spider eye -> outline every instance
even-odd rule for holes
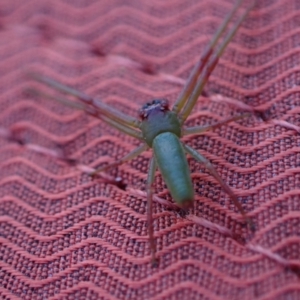
[[[169,105],[169,104],[168,100],[164,99],[162,100],[161,101],[161,107],[165,109],[168,109]]]
[[[147,118],[148,114],[145,109],[145,106],[143,106],[140,110],[139,108],[138,114],[141,120],[143,120]]]

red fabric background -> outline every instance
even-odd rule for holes
[[[221,175],[233,189],[256,224],[256,231],[253,235],[242,224],[240,215],[226,194],[201,165],[189,158],[196,195],[196,202],[191,214],[232,230],[239,236],[235,239],[186,219],[164,205],[154,203],[154,226],[160,264],[158,268],[151,268],[147,232],[145,199],[111,185],[93,181],[75,166],[36,152],[2,136],[0,142],[0,299],[300,299],[300,287],[296,268],[299,264],[300,205],[299,132],[273,123],[283,120],[299,127],[300,81],[300,2],[296,0],[262,0],[252,11],[221,59],[206,88],[207,95],[218,93],[264,111],[265,123],[257,114],[203,135],[184,138],[185,142],[199,150],[212,161]],[[162,97],[174,101],[205,46],[233,4],[231,0],[197,1],[188,0],[156,1],[87,1],[1,0],[0,8],[0,129],[9,130],[25,142],[62,152],[83,164],[92,167],[117,159],[138,145],[136,141],[92,117],[50,101],[24,94],[24,89],[32,86],[47,90],[24,76],[27,71],[36,71],[78,88],[133,116],[142,104],[154,98]],[[242,112],[235,106],[202,96],[188,120],[188,125],[211,123]],[[122,177],[130,187],[144,192],[150,151],[108,174]],[[156,195],[172,201],[162,179],[157,172],[155,183]],[[259,246],[262,251],[250,250],[249,245]],[[296,267],[292,269],[287,267],[290,263]]]

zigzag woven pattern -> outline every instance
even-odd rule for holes
[[[94,168],[122,157],[137,146],[138,142],[85,113],[24,92],[30,87],[56,94],[51,90],[26,77],[26,72],[34,71],[81,90],[130,115],[136,116],[141,105],[154,98],[167,98],[173,104],[195,63],[219,25],[232,7],[234,0],[195,1],[191,0],[153,1],[134,1],[112,0],[102,1],[34,0],[21,1],[2,0],[0,6],[0,269],[0,299],[300,299],[300,154],[300,105],[300,2],[296,0],[261,0],[253,9],[226,50],[187,122],[189,126],[210,124],[240,113],[246,106],[262,113],[228,124],[200,136],[195,135],[184,138],[184,142],[198,150],[210,160],[238,197],[244,208],[257,226],[253,234],[243,225],[241,216],[228,196],[203,166],[188,157],[196,196],[194,207],[186,218],[162,203],[154,203],[154,227],[159,267],[151,267],[146,220],[147,203],[144,196],[149,160],[152,152],[148,151],[137,158],[107,173],[112,177],[120,176],[128,185],[126,192],[114,185],[91,179],[78,165]],[[155,195],[166,201],[173,202],[158,171],[155,180]],[[78,164],[71,164],[35,149],[48,149],[76,160]],[[234,236],[221,232],[226,227]]]

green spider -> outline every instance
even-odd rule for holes
[[[214,167],[207,159],[194,149],[180,141],[181,137],[193,134],[201,134],[209,130],[217,128],[227,123],[249,116],[249,114],[244,114],[230,118],[212,125],[183,128],[184,123],[190,114],[205,86],[220,57],[255,3],[254,1],[245,11],[216,50],[217,44],[237,10],[245,0],[239,0],[225,19],[210,42],[200,59],[192,71],[180,95],[170,110],[168,101],[163,99],[156,99],[144,105],[139,111],[139,120],[115,110],[102,102],[74,89],[45,76],[37,74],[30,74],[34,79],[55,89],[78,98],[81,103],[75,103],[63,98],[55,97],[35,91],[37,93],[45,97],[57,100],[69,106],[83,110],[89,114],[97,117],[111,126],[139,140],[141,145],[119,160],[96,170],[90,174],[94,176],[98,173],[120,165],[136,157],[148,149],[152,147],[153,155],[150,161],[146,187],[147,195],[147,220],[150,243],[150,249],[153,263],[156,263],[156,250],[153,231],[152,208],[153,186],[155,172],[158,167],[173,199],[180,208],[187,209],[192,207],[194,200],[194,191],[186,154],[190,154],[194,159],[203,164],[231,198],[233,202],[249,225],[253,230],[253,223],[243,209],[236,196],[231,189],[223,180]]]

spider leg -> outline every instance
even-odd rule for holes
[[[62,97],[55,96],[33,89],[28,89],[25,91],[31,94],[59,102],[67,106],[77,109],[82,110],[87,113],[102,120],[106,123],[124,133],[142,141],[143,141],[141,133],[133,128],[121,123],[116,121],[109,117],[104,115],[100,112],[92,107],[84,103],[80,103],[74,102]]]
[[[228,44],[232,39],[243,21],[247,16],[249,12],[253,7],[255,3],[255,1],[249,6],[230,31],[224,39],[219,48],[212,56],[205,66],[196,84],[196,85],[184,107],[180,113],[179,116],[182,125],[190,114],[198,99],[198,98],[202,92],[204,87],[207,82],[219,59],[223,53],[226,48]]]
[[[224,120],[211,125],[203,126],[198,126],[186,128],[183,129],[183,131],[182,135],[184,136],[194,134],[201,134],[207,131],[215,129],[222,126],[222,125],[245,118],[245,117],[249,117],[251,114],[249,113],[245,113],[247,114],[238,115]]]
[[[142,145],[136,148],[132,151],[120,159],[110,164],[104,166],[97,169],[91,173],[89,174],[92,176],[94,176],[101,172],[106,171],[109,169],[116,167],[124,163],[133,159],[139,155],[143,152],[148,148],[148,145],[146,144],[142,144]]]
[[[197,80],[204,68],[213,52],[215,47],[221,36],[227,28],[228,24],[239,7],[240,7],[244,0],[238,0],[232,10],[227,16],[223,22],[220,26],[202,55],[201,55],[200,59],[195,66],[192,71],[183,89],[177,99],[172,109],[177,115],[181,110],[186,102],[193,91],[197,82]]]
[[[215,94],[208,97],[214,101],[221,102],[225,102],[229,104],[233,104],[237,107],[245,111],[251,112],[256,115],[265,122],[280,126],[285,128],[293,130],[300,134],[300,126],[291,123],[284,120],[272,119],[264,117],[267,110],[266,108],[263,109],[258,107],[258,108],[251,107],[251,106],[234,99],[218,94]],[[295,110],[296,108],[298,112],[298,110],[296,107]]]
[[[154,238],[153,221],[153,213],[152,209],[153,197],[153,185],[155,174],[156,169],[157,167],[156,162],[154,157],[152,157],[150,161],[149,169],[147,179],[146,192],[147,190],[147,222],[149,238],[150,245],[150,249],[152,260],[152,265],[155,266],[157,265],[157,260],[155,256],[156,251],[156,247]]]
[[[67,94],[71,95],[75,97],[83,103],[91,107],[95,110],[100,114],[112,120],[117,123],[128,126],[129,127],[140,128],[140,121],[130,116],[126,115],[119,111],[112,108],[99,100],[92,97],[82,92],[70,87],[60,83],[46,76],[34,73],[27,73],[31,78],[48,86],[55,89]]]
[[[189,154],[195,159],[204,165],[211,174],[218,182],[222,187],[227,194],[229,195],[233,202],[240,212],[252,231],[254,231],[254,225],[252,221],[247,215],[242,206],[238,200],[237,196],[235,195],[229,186],[225,183],[209,160],[208,160],[197,151],[187,145],[183,144],[184,148],[188,154]]]
[[[15,137],[13,132],[9,130],[4,129],[0,127],[0,137],[10,140],[19,144],[25,149],[49,156],[64,161],[70,165],[72,165],[76,164],[78,169],[84,172],[86,172],[90,173],[92,171],[86,171],[91,168],[83,165],[78,165],[78,163],[75,159],[69,158],[62,153],[61,151],[53,150],[44,147],[36,144],[28,143],[20,139]],[[100,178],[101,178],[102,182],[112,184],[123,190],[126,190],[126,186],[123,181],[120,177],[115,178],[106,174],[101,174]]]
[[[73,159],[68,159],[60,152],[62,151],[53,150],[34,144],[26,142],[25,140],[19,137],[18,136],[16,130],[12,127],[9,129],[4,128],[0,127],[0,138],[4,138],[5,140],[13,142],[17,144],[23,148],[26,149],[39,153],[47,155],[55,158],[60,159],[68,163],[73,163]]]

